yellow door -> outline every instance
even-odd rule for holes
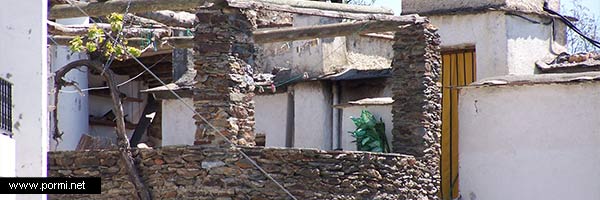
[[[457,87],[467,85],[475,81],[475,49],[464,49],[465,50],[442,51],[442,83],[443,87],[442,110],[442,148],[441,171],[442,175],[441,194],[443,200],[453,199],[459,197],[458,176],[458,111],[458,92]]]

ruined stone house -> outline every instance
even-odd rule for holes
[[[157,149],[133,150],[141,176],[154,198],[259,199],[284,198],[288,196],[234,149],[219,148],[225,141],[169,91],[174,91],[229,139],[242,146],[263,145],[267,147],[239,147],[252,158],[296,197],[314,199],[454,199],[499,199],[507,195],[514,199],[531,199],[544,190],[547,199],[566,198],[560,189],[562,181],[573,181],[577,173],[568,172],[550,181],[551,174],[567,169],[570,162],[582,161],[595,140],[589,124],[596,118],[585,121],[569,120],[596,111],[585,107],[596,99],[593,68],[569,68],[564,65],[544,65],[539,61],[553,59],[565,49],[565,25],[543,7],[558,11],[559,1],[526,0],[500,1],[419,1],[404,0],[402,18],[391,17],[385,9],[373,13],[337,11],[284,6],[267,1],[229,3],[223,7],[195,9],[194,29],[173,29],[172,36],[194,36],[193,41],[174,49],[159,46],[138,59],[169,84],[162,85],[146,75],[120,88],[132,143],[144,143]],[[91,91],[86,96],[66,92],[59,97],[59,128],[66,133],[49,146],[56,150],[101,149],[115,143],[110,103],[105,92]],[[132,198],[134,186],[128,180],[115,151],[96,151],[50,152],[48,174],[54,176],[101,176],[115,181],[103,184],[104,196],[50,196],[57,198]],[[365,108],[384,120],[393,152],[404,154],[380,154],[351,152],[355,147],[348,132],[355,128],[348,117],[358,115]],[[344,34],[315,33],[311,36],[285,37],[305,27],[322,28],[349,23],[367,19],[392,23],[408,19],[408,23],[400,27],[396,24],[372,31],[361,26],[339,31]],[[134,60],[112,63],[120,83],[126,81],[143,71]],[[51,46],[50,60],[56,68],[83,55],[70,55],[64,47]],[[69,73],[70,79],[91,87],[105,86],[97,75],[82,71]],[[578,192],[576,196],[583,199],[597,197],[586,189],[594,186],[595,173],[569,189]],[[87,23],[87,19],[55,20],[72,28]],[[576,168],[590,173],[596,160],[592,158]],[[582,101],[571,102],[565,99],[573,90]],[[585,134],[571,139],[567,133],[571,128]],[[548,98],[548,107],[538,106],[535,98]],[[587,72],[583,74],[537,74],[550,72]],[[547,117],[558,110],[569,118]],[[538,163],[548,164],[553,159],[558,166],[550,169]],[[578,126],[559,125],[561,121],[567,121]],[[428,20],[404,14],[427,16]],[[570,149],[556,152],[555,146]],[[557,109],[562,105],[569,105],[570,109]],[[542,116],[550,121],[534,119]],[[82,123],[63,123],[76,120]],[[511,101],[512,96],[521,101]]]
[[[133,146],[142,142],[158,150],[134,150],[133,154],[140,177],[154,198],[243,198],[268,199],[290,197],[318,199],[375,198],[385,199],[410,198],[437,198],[440,177],[437,169],[439,157],[439,106],[426,107],[438,104],[440,89],[437,85],[440,61],[436,28],[419,15],[395,16],[387,9],[362,7],[357,11],[343,11],[297,7],[262,1],[232,1],[195,10],[193,28],[172,30],[172,35],[187,38],[187,43],[173,50],[159,45],[138,59],[168,84],[159,84],[148,76],[130,81],[128,85],[119,89],[119,98],[123,101],[127,133]],[[116,143],[111,129],[117,116],[106,93],[95,91],[83,96],[65,88],[58,96],[58,128],[52,136],[54,150],[93,149],[89,151],[53,152],[49,153],[49,176],[99,176],[112,181],[103,183],[103,195],[80,196],[58,195],[51,198],[125,198],[135,196],[130,190],[141,190],[129,181],[114,151],[102,150]],[[397,76],[396,86],[386,92],[414,105],[396,104],[395,130],[405,133],[395,135],[396,152],[406,154],[378,154],[338,151],[322,151],[332,149],[333,100],[329,99],[332,84],[341,84],[336,90],[352,90],[352,80],[377,78],[375,93],[383,93],[384,78]],[[282,147],[315,147],[321,150],[307,149],[252,148],[255,144],[255,129],[269,110],[254,109],[256,104],[283,104],[286,115],[280,135],[265,132],[266,142],[276,144],[279,138],[284,138]],[[142,71],[135,59],[112,62],[111,70],[117,74],[117,82],[127,82]],[[78,71],[71,80],[88,83],[87,88],[106,86],[105,82],[92,72]],[[58,20],[52,31],[58,32],[84,26],[79,22]],[[242,155],[250,157],[290,193],[285,193]],[[313,118],[323,125],[314,126],[306,121],[288,122],[287,114],[297,118]],[[173,91],[195,109],[196,115],[173,98]],[[65,107],[76,106],[88,103],[88,110],[78,109],[66,115]],[[240,146],[238,150],[225,148],[228,140]],[[85,122],[72,126],[69,119]],[[310,112],[293,114],[288,109]],[[66,132],[79,128],[76,135]],[[70,99],[76,103],[59,104]],[[353,6],[338,5],[343,8],[357,8]],[[413,66],[408,68],[398,67],[393,71],[394,66]],[[315,3],[320,6],[331,5],[327,3]],[[419,120],[426,114],[428,121]],[[66,56],[69,62],[76,57]],[[303,125],[308,131],[300,132]],[[349,95],[365,95],[358,92]],[[275,101],[267,100],[275,95]],[[355,97],[339,97],[344,100]]]

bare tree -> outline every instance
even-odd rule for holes
[[[582,4],[581,0],[572,0],[573,7],[569,10],[565,9],[564,4],[562,9],[565,10],[567,15],[571,16],[578,19],[574,24],[585,34],[589,37],[596,41],[600,40],[600,18],[590,11],[591,10]],[[600,48],[596,47],[589,42],[584,39],[572,30],[570,28],[567,32],[567,45],[569,49],[570,53],[587,52],[600,51]]]

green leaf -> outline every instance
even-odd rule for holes
[[[385,133],[385,125],[382,119],[376,120],[372,113],[366,110],[362,110],[360,118],[352,117],[350,118],[354,123],[356,127],[356,131],[350,132],[351,136],[356,137],[357,149],[361,151],[386,152],[390,152]]]
[[[127,52],[135,57],[139,57],[141,55],[142,51],[140,49],[133,47],[127,47]]]
[[[120,32],[123,28],[123,15],[121,14],[116,13],[112,13],[108,16],[109,22],[111,25],[111,30],[114,32]]]
[[[97,45],[95,43],[88,41],[86,44],[86,48],[88,51],[89,52],[95,52],[97,49]]]
[[[363,139],[361,142],[362,145],[366,145],[370,140],[370,138],[366,137],[368,138]]]
[[[73,52],[80,52],[84,50],[83,41],[81,37],[79,36],[77,36],[70,41],[69,42],[69,49]]]

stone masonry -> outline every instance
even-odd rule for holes
[[[193,98],[196,111],[219,130],[215,131],[199,117],[195,117],[197,126],[195,146],[173,147],[135,150],[133,154],[142,179],[151,192],[153,199],[288,199],[287,195],[237,151],[224,146],[223,135],[239,146],[254,146],[254,126],[253,83],[255,46],[252,40],[252,31],[256,29],[256,11],[223,8],[197,11],[198,22],[195,33],[194,62],[196,72]],[[396,32],[395,53],[392,65],[393,77],[393,148],[395,152],[409,155],[335,151],[322,151],[311,149],[292,149],[240,147],[246,153],[295,196],[299,199],[439,199],[440,174],[441,100],[439,38],[434,27],[426,22],[403,27]],[[125,168],[119,159],[117,150],[98,150],[100,151],[49,152],[49,176],[68,177],[102,176],[102,195],[48,195],[55,199],[134,199],[133,186],[128,179]]]
[[[391,154],[333,151],[323,151],[311,149],[289,149],[246,147],[242,149],[298,199],[435,199],[438,191],[433,173],[428,171],[425,163],[420,162],[413,157],[396,154]],[[146,149],[134,151],[134,157],[141,176],[151,192],[152,199],[289,199],[286,194],[235,150],[205,145],[203,146],[174,146],[155,149]],[[133,185],[129,182],[124,166],[118,158],[118,150],[101,150],[94,151],[49,152],[48,175],[54,177],[75,177],[98,176],[102,178],[102,194],[66,195],[49,195],[50,199],[134,199]]]
[[[201,9],[197,11],[198,24],[196,28],[194,41],[196,41],[194,50],[195,66],[197,73],[193,99],[196,110],[206,119],[218,129],[220,133],[239,145],[254,146],[254,103],[252,99],[254,87],[253,82],[254,59],[255,49],[252,38],[252,31],[256,29],[255,18],[256,12],[230,8],[220,9]],[[195,116],[197,126],[195,144],[224,144],[225,142],[221,136],[204,122],[200,117]]]
[[[439,80],[441,73],[440,37],[436,33],[437,29],[428,23],[410,25],[399,30],[395,34],[396,41],[393,46],[395,54],[392,65],[393,74],[392,87],[394,103],[392,108],[393,120],[392,140],[393,152],[412,155],[426,163],[428,171],[435,173],[436,185],[439,185],[440,177],[439,168],[441,149],[440,143],[441,135],[441,85]]]

